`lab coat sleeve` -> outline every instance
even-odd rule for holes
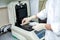
[[[57,35],[60,36],[60,23],[55,23],[51,24],[52,31]]]
[[[37,14],[37,17],[41,19],[41,20],[45,20],[43,19],[47,18],[47,13],[46,9],[43,9],[42,11]]]

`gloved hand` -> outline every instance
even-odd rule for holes
[[[36,15],[33,15],[33,16],[26,18],[25,17],[22,21],[22,22],[21,26],[22,25],[28,24],[30,20],[37,18]]]
[[[46,24],[42,23],[40,24],[38,24],[32,27],[34,30],[39,31],[43,29],[47,29],[45,27]]]
[[[31,19],[28,17],[29,18],[25,18],[22,20],[22,24],[20,25],[23,25],[28,24]]]

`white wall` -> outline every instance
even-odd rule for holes
[[[12,0],[0,0],[0,6],[6,5]]]
[[[31,15],[34,15],[41,11],[41,10],[45,8],[45,6],[46,0],[30,0],[30,4],[31,10]]]
[[[39,0],[30,0],[30,4],[31,10],[31,15],[33,15],[37,13],[38,13],[39,9],[38,11],[39,5]]]
[[[3,8],[0,8],[0,27],[4,25],[9,23],[8,18],[8,12],[7,7]]]

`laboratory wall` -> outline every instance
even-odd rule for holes
[[[13,0],[0,0],[0,8],[3,6],[8,6],[6,5],[12,1]]]
[[[39,11],[43,10],[45,7],[46,1],[48,0],[39,0]]]
[[[2,27],[4,25],[9,23],[8,19],[9,21],[8,16],[8,12],[7,7],[3,7],[5,8],[0,8],[0,27]]]
[[[47,0],[29,0],[30,2],[31,11],[31,15],[34,15],[41,11],[41,10],[45,8],[45,5]]]

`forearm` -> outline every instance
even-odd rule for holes
[[[30,20],[38,18],[36,15],[32,15],[34,16],[28,17]]]
[[[43,19],[45,19],[47,16],[47,12],[45,8],[44,10],[43,10],[35,15],[34,15],[28,18],[30,18],[30,20],[38,18]]]

